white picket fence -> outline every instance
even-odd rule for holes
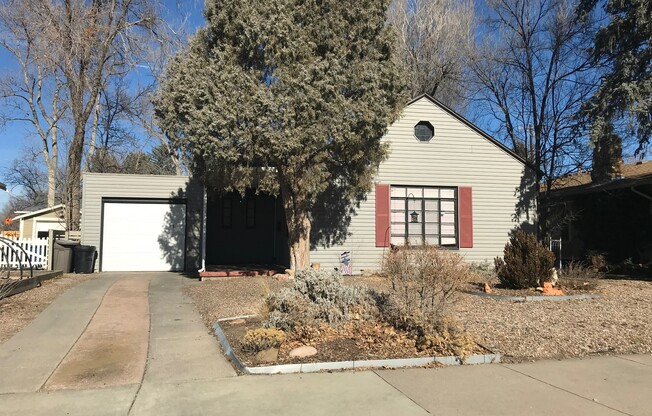
[[[11,250],[8,245],[0,241],[0,268],[19,268],[22,263],[22,268],[29,267],[29,263],[28,259],[31,260],[32,267],[40,269],[47,269],[48,261],[48,238],[40,239],[9,239],[16,245],[20,246],[28,254],[26,255],[21,249]]]

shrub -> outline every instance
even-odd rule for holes
[[[594,279],[602,277],[602,273],[592,266],[588,267],[583,264],[579,262],[570,262],[562,268],[561,273],[562,277],[570,279],[576,279],[581,280],[590,279]]]
[[[441,352],[455,355],[463,358],[473,354],[476,350],[477,346],[472,336],[467,332],[456,322],[450,319],[444,318],[429,332],[417,338],[416,346],[419,351],[426,351]]]
[[[446,308],[456,297],[458,288],[465,282],[470,280],[473,276],[471,268],[459,254],[433,246],[426,245],[418,247],[405,247],[389,252],[384,260],[384,273],[391,281],[392,289],[390,296],[383,307],[384,313],[390,315],[390,319],[407,321],[411,319],[422,320],[429,322],[437,322],[444,312]]]
[[[483,262],[472,265],[472,269],[475,274],[479,277],[482,283],[490,283],[494,282],[497,278],[496,272],[493,266],[487,261],[483,261]]]
[[[298,325],[305,325],[319,321],[331,324],[335,324],[350,319],[352,312],[367,314],[368,308],[368,300],[363,289],[359,287],[348,287],[343,285],[342,277],[337,272],[322,270],[306,269],[298,272],[295,277],[294,287],[290,289],[284,289],[274,294],[269,295],[265,300],[266,310],[270,311],[264,323],[265,327],[273,327],[289,331],[294,329]]]
[[[587,255],[589,261],[592,269],[596,272],[608,272],[608,263],[604,254],[605,253],[601,253],[593,251],[589,251]]]
[[[259,328],[254,330],[248,330],[244,335],[241,348],[244,352],[254,354],[258,352],[273,348],[278,348],[285,340],[285,334],[283,331],[273,328]]]
[[[519,230],[511,237],[504,250],[504,259],[497,257],[495,260],[495,270],[501,282],[512,288],[524,288],[535,287],[541,284],[545,281],[550,281],[552,277],[551,272],[554,265],[554,254],[546,247],[537,241],[535,236]]]

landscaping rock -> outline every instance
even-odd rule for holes
[[[484,283],[483,290],[484,293],[492,293],[493,291],[491,287],[488,283]]]
[[[558,296],[562,296],[564,295],[563,291],[559,288],[554,288],[551,282],[544,282],[543,289],[543,294],[546,295]]]
[[[255,357],[257,362],[262,363],[266,363],[273,362],[277,361],[278,357],[278,352],[279,352],[278,348],[272,348],[270,349],[264,350],[257,353]]]
[[[290,351],[289,356],[291,357],[302,358],[312,356],[316,354],[317,354],[317,349],[311,346],[301,346]]]
[[[293,279],[294,277],[294,271],[291,269],[285,269],[285,274],[289,276],[289,278]]]

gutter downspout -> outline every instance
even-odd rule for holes
[[[206,187],[204,186],[203,196],[202,219],[201,245],[201,269],[197,272],[204,272],[206,269],[205,258],[206,260],[206,234],[207,232],[206,227],[207,219],[206,221],[207,213],[207,196]]]

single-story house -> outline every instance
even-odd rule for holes
[[[620,172],[610,180],[600,183],[593,183],[590,172],[581,172],[557,178],[553,183],[545,201],[546,208],[560,217],[555,221],[561,226],[553,231],[553,238],[561,239],[562,245],[561,254],[564,261],[585,260],[590,253],[604,254],[611,263],[617,263],[630,258],[635,263],[652,263],[652,161],[640,161],[636,163],[622,165]]]
[[[379,269],[383,255],[394,245],[427,242],[459,252],[470,262],[490,261],[503,253],[504,246],[514,228],[533,226],[535,209],[532,191],[535,182],[533,170],[522,158],[446,106],[424,94],[408,103],[399,119],[389,127],[382,140],[390,145],[389,157],[381,165],[374,179],[374,187],[351,216],[342,216],[333,201],[313,213],[313,229],[311,235],[311,261],[327,269],[339,268],[344,252],[349,257],[353,274]],[[81,233],[82,243],[99,247],[99,270],[205,270],[208,266],[260,264],[287,266],[289,262],[286,228],[282,204],[277,196],[269,195],[211,194],[205,187],[186,177],[87,173],[83,176],[82,228]]]
[[[61,231],[65,231],[65,224],[64,217],[65,205],[60,204],[54,206],[23,213],[12,218],[12,222],[16,221],[20,221],[19,226],[19,239],[37,239],[48,238],[49,230]]]

